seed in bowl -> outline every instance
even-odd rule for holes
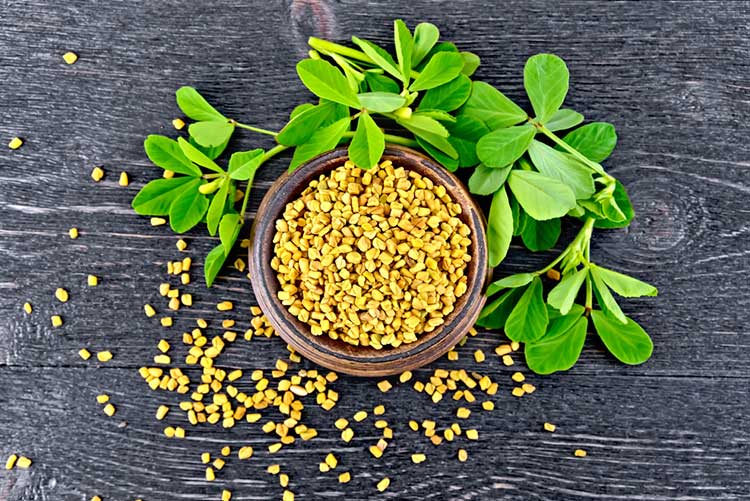
[[[353,345],[368,346],[378,349],[416,341],[419,335],[437,329],[454,309],[455,302],[467,291],[466,266],[472,260],[469,253],[471,229],[460,219],[461,206],[453,201],[444,187],[421,175],[385,161],[371,170],[360,170],[348,161],[344,165],[312,181],[297,199],[287,204],[282,217],[276,221],[272,267],[276,271],[280,287],[277,297],[296,318],[309,325],[313,335],[327,335]]]

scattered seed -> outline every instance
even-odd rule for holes
[[[464,449],[459,449],[457,453],[457,457],[460,462],[466,462],[468,458],[468,454],[466,450]]]
[[[579,457],[586,457],[588,452],[582,449],[576,449],[574,452],[574,456]]]
[[[553,424],[548,422],[545,422],[543,425],[544,430],[550,432],[555,432],[556,428],[556,425]]]
[[[185,126],[186,125],[184,121],[180,118],[176,118],[172,120],[172,124],[175,129],[178,130],[182,130]]]
[[[481,350],[476,350],[474,353],[474,358],[477,363],[481,363],[485,361],[485,355],[483,351]]]
[[[512,395],[516,397],[522,397],[525,393],[524,389],[521,387],[514,387],[512,390]]]
[[[101,362],[105,362],[109,361],[113,358],[113,354],[109,351],[101,351],[97,353],[97,359]]]
[[[360,422],[367,418],[367,412],[365,411],[358,411],[353,415],[353,419],[357,422]]]
[[[229,311],[233,309],[233,303],[230,301],[224,301],[217,304],[217,310],[222,311]]]
[[[502,361],[505,366],[511,366],[515,363],[514,362],[510,355],[505,355],[502,357]]]
[[[159,217],[153,217],[151,218],[150,219],[150,224],[153,226],[158,226],[165,225],[167,221],[163,218]]]
[[[64,303],[68,301],[69,297],[69,292],[62,288],[57,288],[55,292],[55,296],[58,300],[59,301]]]
[[[129,179],[128,174],[124,171],[120,173],[120,174],[118,182],[119,186],[123,187],[127,187],[129,184]]]
[[[411,457],[412,462],[416,464],[420,464],[426,460],[426,455],[424,454],[412,454]]]
[[[340,474],[339,473],[338,479],[339,483],[348,483],[351,479],[351,473],[347,471]]]
[[[6,470],[12,470],[15,465],[19,457],[15,454],[10,455],[7,460],[5,466]]]
[[[77,228],[73,227],[74,228],[70,228],[68,232],[69,236],[69,238],[73,239],[77,239],[79,235],[79,231]]]
[[[387,380],[383,380],[379,382],[378,381],[377,385],[380,390],[380,391],[384,393],[389,391],[392,387],[391,383]]]
[[[66,64],[71,65],[75,63],[78,59],[78,55],[75,53],[70,51],[68,52],[67,52],[62,56]]]
[[[78,353],[81,359],[85,360],[89,360],[91,357],[91,353],[85,348],[81,348]]]
[[[31,314],[33,310],[32,305],[30,302],[25,302],[23,306],[25,313],[30,314]]]
[[[460,407],[457,410],[457,417],[461,419],[468,419],[471,413],[471,412],[468,408]]]
[[[389,487],[390,483],[390,479],[387,477],[385,477],[378,482],[376,486],[379,491],[383,492]]]
[[[101,394],[96,397],[97,403],[102,404],[109,402],[110,396],[106,394]]]
[[[98,286],[99,282],[99,278],[97,276],[93,275],[88,275],[87,280],[87,285],[91,287],[95,287]]]
[[[8,147],[13,150],[17,150],[18,149],[23,145],[23,141],[22,139],[18,137],[13,137],[8,144]]]
[[[32,460],[26,457],[22,456],[21,456],[17,458],[16,466],[19,468],[23,469],[27,469],[31,466],[32,462]]]
[[[52,316],[51,317],[51,323],[53,327],[59,327],[63,325],[63,321],[60,315],[54,315]]]
[[[179,239],[176,244],[176,246],[179,251],[183,251],[186,250],[188,245],[187,244],[184,239]]]
[[[253,448],[249,446],[244,446],[246,447],[241,447],[238,452],[238,455],[239,459],[243,460],[251,458],[253,454]]]
[[[525,377],[523,373],[519,372],[515,372],[511,377],[513,381],[518,382],[523,382],[525,379]]]
[[[222,492],[221,501],[231,501],[232,496],[232,492],[228,490],[224,489]]]
[[[98,182],[102,180],[105,174],[105,171],[100,167],[94,167],[94,168],[91,173],[91,178],[96,182]]]
[[[103,409],[103,411],[106,415],[111,417],[115,414],[116,410],[116,408],[111,403],[107,403]]]
[[[548,278],[555,281],[559,281],[561,277],[560,272],[554,269],[549,269],[546,274]]]

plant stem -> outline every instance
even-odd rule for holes
[[[574,148],[570,146],[542,124],[535,124],[539,131],[540,131],[554,142],[576,158],[595,171],[609,179],[613,178],[606,173],[602,167],[597,163],[592,161],[583,155]]]
[[[374,64],[374,62],[363,52],[332,42],[315,37],[310,37],[308,40],[308,45],[314,49],[324,52],[329,52],[339,54],[343,56],[370,64]]]
[[[278,133],[270,130],[265,129],[252,126],[235,121],[234,120],[234,124],[238,127],[249,130],[255,132],[268,135],[275,137],[279,134]]]
[[[590,217],[585,220],[583,227],[579,231],[579,232],[570,244],[562,251],[558,257],[544,268],[534,273],[538,276],[543,274],[550,270],[567,256],[571,252],[581,247],[581,242],[585,239],[587,247],[590,246],[590,240],[594,222],[593,218]],[[588,256],[585,257],[588,261]]]
[[[256,170],[267,161],[290,147],[283,145],[278,145],[265,152]],[[249,196],[250,188],[252,182],[252,178],[248,183],[243,197],[243,201],[240,213],[240,217],[244,222],[244,218],[249,200]]]
[[[592,280],[590,274],[586,276],[586,292],[585,313],[588,314],[592,310],[593,302]]]

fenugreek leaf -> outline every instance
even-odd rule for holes
[[[653,345],[652,340],[639,324],[627,317],[624,325],[616,319],[602,311],[592,310],[591,315],[595,329],[607,348],[617,359],[626,364],[633,365],[641,364],[650,358],[653,351]]]
[[[533,140],[535,133],[535,129],[527,125],[504,128],[495,130],[485,135],[477,142],[476,151],[478,157],[483,163],[489,167],[503,167],[511,164],[524,154]]]
[[[233,133],[235,128],[235,124],[224,120],[222,121],[201,121],[190,124],[188,128],[190,134],[201,146],[214,147],[226,143]]]
[[[433,47],[438,40],[440,35],[439,30],[434,24],[428,23],[421,23],[416,26],[414,33],[412,60],[412,67],[418,66]]]
[[[447,138],[449,134],[446,128],[437,121],[430,117],[414,114],[408,119],[396,118],[397,123],[424,140],[453,159],[458,159],[458,153],[452,145],[448,142]]]
[[[651,285],[634,278],[603,267],[596,265],[591,266],[596,268],[596,272],[602,281],[620,296],[630,298],[646,296],[656,296],[658,292],[657,288]]]
[[[465,167],[477,165],[479,162],[476,151],[477,149],[477,142],[489,132],[489,130],[484,123],[469,116],[464,115],[460,115],[455,118],[455,123],[445,124],[450,134],[448,140],[454,147],[458,153],[459,167]]]
[[[474,81],[472,87],[471,94],[461,110],[461,114],[465,114],[474,118],[484,121],[488,127],[492,130],[503,128],[518,124],[528,118],[526,112],[499,91],[487,83],[479,81]]]
[[[511,340],[521,342],[532,342],[542,337],[546,331],[548,323],[548,318],[547,309],[542,296],[543,288],[540,277],[535,277],[515,306],[509,316],[505,324],[505,330],[506,334]]]
[[[415,137],[415,138],[420,147],[430,156],[449,171],[454,173],[458,168],[458,159],[449,157],[449,156],[430,144],[430,143],[418,136]],[[442,140],[442,138],[432,138],[435,140]]]
[[[584,282],[588,273],[588,268],[585,267],[574,272],[565,274],[560,282],[552,289],[548,295],[547,301],[549,305],[559,310],[565,316],[571,309],[580,289]]]
[[[320,59],[305,59],[297,63],[297,72],[304,85],[314,94],[321,98],[336,102],[354,108],[359,108],[360,104],[355,93],[350,87],[344,75],[337,68],[327,61]]]
[[[432,56],[417,78],[416,77],[409,87],[410,91],[419,91],[434,88],[450,81],[460,74],[464,64],[463,59],[460,54],[449,52],[441,52]]]
[[[617,135],[613,125],[605,122],[594,122],[582,126],[572,131],[563,137],[563,141],[577,150],[586,157],[595,162],[602,162],[609,156],[616,146],[617,140]],[[563,149],[559,146],[556,146],[557,149]]]
[[[350,126],[350,120],[347,116],[325,127],[316,130],[310,138],[304,143],[296,147],[289,168],[290,172],[306,161],[324,152],[332,149],[336,146]]]
[[[569,83],[569,72],[563,60],[554,54],[537,54],[528,59],[524,68],[524,86],[535,113],[537,121],[544,124],[553,117],[562,104],[567,94]]]
[[[220,240],[224,249],[224,254],[229,255],[239,234],[242,224],[242,219],[240,215],[236,213],[227,213],[222,217],[219,228],[219,232]]]
[[[296,146],[307,142],[314,132],[321,127],[328,125],[349,115],[349,111],[346,106],[329,100],[322,100],[320,104],[305,109],[297,113],[284,127],[276,137],[278,143],[288,146]]]
[[[299,105],[294,108],[290,114],[290,120],[292,120],[305,111],[316,106],[315,104],[307,102]]]
[[[183,233],[189,230],[201,222],[208,208],[209,202],[205,195],[201,194],[198,189],[203,184],[203,180],[199,178],[194,178],[185,185],[185,189],[175,198],[170,207],[169,212],[169,218],[170,226],[175,233]]]
[[[571,109],[563,108],[555,112],[545,125],[551,131],[558,131],[572,128],[581,123],[584,119],[583,115]]]
[[[377,45],[369,41],[353,36],[352,39],[353,43],[360,47],[365,54],[373,60],[375,64],[397,79],[402,79],[402,74],[397,64],[389,53]]]
[[[412,34],[401,18],[394,21],[394,39],[398,64],[402,80],[406,86],[410,81],[412,65],[413,39]]]
[[[216,192],[211,200],[206,217],[206,223],[210,235],[214,236],[216,233],[226,205],[227,197],[229,193],[231,185],[231,180],[227,177],[222,180],[219,190]]]
[[[623,324],[627,324],[627,318],[623,312],[601,276],[599,269],[595,267],[590,267],[590,274],[593,280],[594,290],[598,303],[602,309],[609,315],[618,320]]]
[[[505,182],[511,170],[511,166],[507,166],[503,168],[490,168],[482,164],[478,164],[469,179],[468,184],[470,192],[476,195],[491,195],[501,188]]]
[[[262,162],[264,153],[263,149],[259,148],[244,152],[235,152],[230,158],[228,169],[229,177],[236,180],[247,181],[251,185],[255,172]]]
[[[491,296],[503,289],[508,288],[516,288],[524,286],[530,283],[534,279],[536,275],[532,273],[520,273],[518,274],[514,274],[494,282],[489,285],[486,291],[486,296]]]
[[[550,178],[536,172],[515,169],[510,172],[507,182],[520,206],[533,218],[539,221],[562,217],[576,205],[575,195],[568,186],[555,179]]]
[[[398,93],[400,92],[400,88],[397,82],[387,76],[367,71],[365,74],[365,82],[367,83],[368,87],[371,92],[383,92]]]
[[[188,141],[190,145],[191,145],[204,155],[211,160],[213,160],[219,157],[227,147],[229,142],[229,138],[223,143],[219,145],[215,146],[205,146],[201,145],[191,136]]]
[[[375,166],[378,162],[383,153],[385,145],[384,138],[384,134],[374,121],[367,111],[363,111],[358,118],[357,128],[348,149],[349,158],[359,167],[365,169],[369,169]]]
[[[476,71],[479,66],[481,62],[479,57],[475,53],[464,51],[460,53],[464,61],[464,65],[461,71],[465,76],[471,76]]]
[[[455,123],[457,119],[449,113],[442,110],[432,109],[424,109],[412,113],[412,116],[422,116],[432,118],[440,122],[444,122]]]
[[[565,371],[574,366],[580,356],[585,341],[588,324],[588,319],[581,316],[583,308],[579,306],[580,310],[551,321],[546,334],[541,338],[525,345],[524,350],[526,362],[529,368],[537,374],[547,375],[559,371]]]
[[[402,96],[396,93],[376,91],[378,92],[359,93],[358,98],[362,107],[369,111],[380,113],[390,113],[402,107],[406,103],[406,99]]]
[[[524,213],[523,217],[525,218],[521,235],[524,245],[530,250],[534,252],[546,251],[550,249],[556,244],[561,232],[561,222],[560,218],[555,218],[543,221],[537,221],[527,214]]]
[[[215,279],[222,267],[228,255],[225,253],[224,246],[220,243],[209,252],[204,261],[204,276],[207,287],[211,287]]]
[[[533,139],[528,149],[529,155],[535,167],[543,174],[548,177],[557,179],[571,188],[577,199],[587,199],[594,193],[595,189],[592,173],[593,171],[571,155],[556,150],[539,141]]]
[[[184,86],[176,91],[176,96],[177,104],[186,116],[197,121],[227,121],[227,119],[205,100],[199,92],[194,87]]]
[[[491,205],[488,217],[487,237],[488,251],[488,261],[490,266],[495,267],[499,265],[505,257],[509,248],[512,237],[513,229],[513,223],[511,210],[507,194],[503,187],[494,194]]]
[[[448,112],[458,109],[465,103],[469,96],[472,88],[471,81],[466,75],[461,74],[452,80],[446,83],[426,91],[417,109],[439,109]]]
[[[144,142],[144,148],[149,159],[156,165],[166,170],[190,176],[201,176],[201,170],[186,157],[176,141],[164,136],[158,135],[149,135]]]
[[[517,303],[519,299],[527,290],[527,286],[517,287],[506,292],[499,297],[488,304],[483,308],[476,323],[479,326],[490,329],[502,329],[506,324],[507,320]]]
[[[626,190],[620,181],[616,181],[616,185],[615,190],[612,196],[613,201],[616,202],[621,211],[625,217],[625,219],[621,221],[612,221],[599,216],[594,223],[595,228],[618,228],[627,227],[634,217],[635,213]]]
[[[169,208],[177,197],[186,189],[190,187],[189,183],[197,178],[182,176],[169,179],[156,179],[151,181],[142,188],[131,203],[133,208],[137,214],[145,216],[164,216],[169,214]]]
[[[189,160],[203,167],[218,173],[223,173],[224,171],[210,158],[187,141],[180,137],[177,141],[182,151]]]

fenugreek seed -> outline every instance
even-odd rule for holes
[[[213,467],[218,471],[219,471],[224,467],[225,463],[224,459],[219,458],[215,458],[213,462],[212,463]]]
[[[485,355],[483,351],[481,350],[476,350],[474,353],[474,358],[477,363],[481,363],[485,361]]]
[[[574,451],[574,455],[577,457],[586,457],[588,452],[582,449],[577,449]]]
[[[160,320],[161,325],[164,327],[171,327],[173,324],[173,319],[170,317],[162,317]]]
[[[289,483],[289,477],[286,473],[281,473],[279,476],[279,483],[281,487],[287,487]]]
[[[376,486],[378,490],[378,491],[383,492],[389,487],[390,483],[390,479],[387,477],[385,477],[378,482]]]
[[[389,391],[392,387],[391,383],[387,380],[383,380],[379,382],[378,381],[377,385],[381,392],[385,392]]]
[[[465,433],[466,437],[470,440],[478,440],[479,434],[478,436],[478,431],[475,429],[467,429]]]
[[[175,129],[178,130],[182,130],[185,126],[186,125],[184,121],[180,118],[176,118],[172,120],[172,124]]]
[[[525,383],[521,386],[525,393],[529,394],[533,393],[536,389],[537,388],[533,385],[529,383]]]
[[[207,481],[214,481],[216,478],[215,473],[212,467],[207,467],[205,473],[205,477]]]
[[[495,348],[495,353],[499,356],[503,356],[508,354],[512,352],[512,350],[509,344],[502,344]]]
[[[349,442],[351,441],[354,435],[354,433],[352,429],[351,428],[347,428],[342,431],[341,436],[342,440],[348,443]]]
[[[154,363],[164,365],[168,365],[171,363],[171,359],[172,358],[167,355],[158,355],[154,356]]]
[[[293,492],[288,490],[285,490],[282,495],[282,501],[294,501],[295,497]]]
[[[129,184],[129,178],[127,173],[123,171],[120,175],[119,178],[118,182],[119,186],[123,187],[127,187]]]
[[[505,366],[511,366],[515,363],[510,355],[505,355],[502,357],[502,361]]]
[[[283,444],[281,443],[275,443],[270,445],[269,444],[268,449],[269,453],[275,453],[277,452],[282,448]]]
[[[99,182],[103,178],[105,174],[104,170],[100,167],[94,167],[94,168],[91,173],[91,177],[95,182]]]
[[[103,408],[103,412],[110,417],[114,415],[116,411],[115,407],[110,403],[109,403]]]
[[[169,343],[165,339],[161,339],[158,344],[157,346],[159,350],[163,353],[165,353],[169,351],[171,347]]]
[[[10,455],[7,460],[5,466],[6,470],[12,470],[15,465],[19,457],[15,454]]]
[[[471,411],[467,408],[461,407],[457,409],[457,417],[461,419],[468,419],[471,413]]]
[[[217,304],[217,310],[222,311],[228,311],[233,309],[233,303],[230,301],[224,301]]]
[[[358,411],[353,415],[353,419],[357,422],[360,422],[367,418],[367,412],[365,411]]]
[[[68,231],[69,238],[73,239],[77,239],[79,235],[79,231],[78,228],[72,227],[74,228],[70,228]]]
[[[166,179],[170,179],[174,177],[175,172],[171,170],[167,169],[165,169],[164,171],[163,169],[162,177]]]
[[[87,280],[87,285],[91,287],[95,287],[98,286],[99,282],[99,278],[97,276],[93,275],[88,275]]]
[[[51,317],[51,323],[53,327],[59,327],[63,325],[63,321],[60,315],[54,315],[52,316]]]
[[[330,453],[325,457],[324,461],[331,469],[335,469],[338,463],[338,461],[332,453]]]
[[[224,489],[222,492],[221,501],[231,501],[232,496],[232,492],[228,490]]]
[[[238,452],[238,455],[239,459],[243,460],[251,458],[253,454],[253,448],[250,446],[244,446],[246,447],[241,447]]]
[[[525,379],[525,377],[523,373],[519,372],[515,372],[511,377],[513,381],[518,382],[523,382]]]
[[[513,396],[517,397],[521,397],[525,394],[525,390],[521,387],[514,387],[511,392]]]
[[[165,225],[167,221],[163,218],[159,217],[151,217],[150,220],[150,224],[153,226],[158,226]]]
[[[348,483],[351,479],[351,473],[347,471],[340,474],[339,473],[338,479],[339,483]]]
[[[98,404],[104,404],[108,402],[110,398],[109,395],[105,394],[99,394],[101,395],[97,395],[96,399]]]
[[[113,358],[113,354],[109,351],[101,351],[97,353],[97,359],[101,362],[105,362],[109,361]]]
[[[27,469],[31,466],[32,462],[32,460],[26,457],[22,456],[19,456],[16,462],[16,466],[19,468],[23,469]]]
[[[73,52],[69,51],[65,53],[62,56],[66,64],[71,65],[75,63],[78,59],[78,55]]]
[[[30,302],[25,302],[23,306],[24,312],[28,314],[31,314],[33,310],[33,308]]]
[[[334,425],[337,429],[342,430],[346,428],[348,426],[349,422],[347,419],[343,418],[338,418],[334,423]]]
[[[561,277],[560,272],[554,269],[549,269],[546,274],[548,278],[555,281],[559,281]]]
[[[370,453],[376,458],[378,458],[382,457],[383,451],[380,449],[375,445],[371,445],[369,448]]]
[[[459,449],[457,455],[458,460],[461,462],[466,462],[468,458],[468,454],[466,450],[464,449]]]
[[[484,410],[489,411],[494,410],[495,406],[495,404],[491,401],[485,401],[483,402],[482,403],[482,407]]]
[[[512,341],[511,344],[511,348],[514,352],[515,351],[519,350],[520,346],[520,343],[516,341]]]
[[[165,405],[161,405],[157,408],[156,415],[156,419],[158,420],[162,420],[165,418],[169,411],[169,407]]]
[[[102,501],[102,498],[100,496],[96,495],[92,497],[90,501]]]
[[[424,454],[412,454],[411,457],[412,462],[416,464],[420,464],[426,460],[426,455]]]
[[[81,348],[78,353],[81,359],[85,360],[89,360],[91,357],[91,353],[85,348]]]
[[[280,465],[278,464],[272,464],[267,467],[267,472],[270,474],[276,475],[276,474],[280,473]]]
[[[149,304],[145,304],[144,307],[144,311],[146,316],[150,318],[156,315],[156,312],[154,308]]]
[[[17,150],[18,149],[23,145],[23,141],[22,139],[18,137],[13,137],[8,144],[8,147],[13,150]]]
[[[556,425],[553,424],[548,422],[545,422],[543,425],[544,430],[550,432],[555,432],[556,428]]]
[[[385,407],[382,405],[378,405],[373,409],[373,413],[376,415],[383,415],[385,412]]]
[[[408,424],[411,429],[416,432],[417,431],[419,430],[419,425],[416,421],[412,420],[410,420]]]

